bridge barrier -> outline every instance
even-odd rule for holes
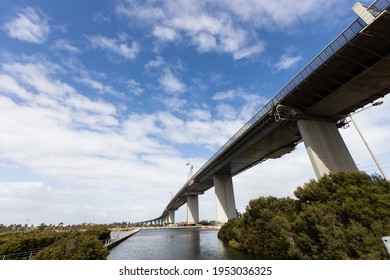
[[[103,241],[104,246],[108,248],[109,249],[111,249],[119,244],[133,235],[140,231],[142,229],[134,229],[134,230],[127,232],[124,234],[120,234],[112,238],[109,238]]]
[[[37,248],[35,249],[34,249],[27,251],[15,253],[10,254],[0,255],[0,260],[31,260],[31,258],[39,252],[42,248]]]

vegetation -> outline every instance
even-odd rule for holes
[[[250,201],[249,205],[241,218],[231,220],[223,226],[219,232],[218,237],[233,247],[251,253],[258,255],[266,259],[389,259],[380,237],[390,235],[390,183],[378,177],[360,173],[338,173],[325,176],[318,181],[313,180],[298,188],[294,193],[297,199],[268,197],[263,197]]]
[[[52,224],[46,225],[44,222],[39,225],[19,224],[12,224],[7,226],[0,223],[0,233],[9,232],[13,232],[28,231],[36,229],[45,230],[58,230],[56,231],[65,230],[90,230],[95,228],[99,226],[108,228],[112,229],[116,229],[127,230],[135,225],[129,222],[115,222],[108,224],[102,224],[98,225],[93,223],[89,223],[73,224],[65,225],[62,221],[56,225]]]
[[[103,246],[102,242],[98,238],[95,232],[89,232],[71,231],[66,234],[62,236],[51,245],[43,249],[37,254],[32,259],[49,260],[102,260],[107,259],[108,253],[109,255],[109,250]]]
[[[82,231],[73,230],[69,231],[35,230],[24,232],[8,232],[0,235],[0,255],[6,255],[20,253],[33,250],[40,250],[37,254],[33,256],[33,259],[39,259],[46,260],[50,259],[55,260],[89,260],[106,259],[109,253],[108,249],[104,247],[102,241],[110,237],[110,232],[107,228],[97,226],[88,230]]]

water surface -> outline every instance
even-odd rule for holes
[[[152,230],[142,230],[112,249],[108,257],[109,260],[122,260],[126,259],[141,260],[217,260],[240,259],[254,259],[254,257],[229,247],[217,238],[217,230],[197,229],[174,229]]]

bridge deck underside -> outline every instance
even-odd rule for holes
[[[390,47],[390,15],[384,14],[383,16],[364,29],[360,33],[355,39],[345,46],[335,55],[320,67],[304,82],[296,88],[287,96],[283,99],[282,104],[298,108],[307,114],[327,118],[336,121],[345,117],[350,113],[363,106],[387,94],[390,90],[390,59],[389,55]]]

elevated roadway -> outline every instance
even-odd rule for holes
[[[145,222],[174,220],[173,212],[189,201],[187,197],[192,197],[202,194],[209,189],[215,186],[215,178],[219,175],[232,177],[268,159],[278,158],[294,150],[297,144],[303,140],[305,120],[322,122],[340,127],[344,125],[346,117],[351,113],[385,95],[390,92],[390,15],[389,10],[390,0],[379,0],[366,9],[374,20],[367,22],[360,17],[356,20],[337,37],[288,83],[194,174],[168,203],[161,216]]]

